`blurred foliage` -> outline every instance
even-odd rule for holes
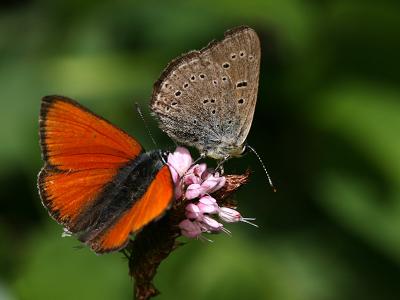
[[[261,37],[263,56],[260,78],[259,99],[249,141],[263,157],[278,188],[278,194],[271,193],[256,158],[251,155],[226,163],[227,172],[241,172],[249,167],[254,171],[251,182],[237,195],[243,214],[258,217],[259,231],[242,224],[232,225],[233,237],[216,236],[213,245],[193,241],[175,252],[161,265],[156,282],[162,292],[160,299],[264,299],[294,300],[351,299],[400,299],[400,90],[398,71],[400,67],[399,2],[394,0],[374,1],[345,0],[319,1],[288,0],[222,1],[91,1],[7,0],[0,3],[0,171],[0,182],[2,201],[0,213],[0,299],[131,299],[131,286],[126,262],[120,254],[96,256],[87,249],[74,249],[80,244],[72,238],[60,238],[61,228],[49,219],[37,196],[36,175],[41,165],[38,141],[38,114],[41,96],[59,94],[71,97],[130,132],[148,148],[153,146],[133,107],[136,100],[146,109],[154,82],[169,60],[188,50],[201,48],[211,39],[220,38],[226,29],[243,24],[253,26]],[[172,149],[173,145],[149,118],[153,132],[162,147]]]

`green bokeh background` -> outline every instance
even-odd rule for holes
[[[234,236],[217,235],[213,244],[192,241],[172,254],[160,267],[156,282],[163,294],[158,299],[253,299],[286,300],[363,299],[400,299],[400,115],[399,54],[400,4],[397,0],[371,1],[230,0],[158,1],[55,1],[7,0],[0,3],[0,179],[1,195],[0,218],[0,300],[27,299],[131,299],[131,281],[127,274],[127,263],[120,254],[97,256],[71,238],[60,238],[61,227],[50,219],[40,203],[36,187],[36,175],[42,164],[38,142],[38,115],[41,97],[52,93],[71,97],[125,129],[140,140],[148,150],[153,147],[144,127],[133,108],[135,100],[147,109],[153,84],[168,61],[186,51],[203,47],[213,38],[221,39],[226,29],[243,24],[254,27],[262,39],[262,58],[259,95],[253,126],[248,139],[264,159],[278,189],[278,193],[271,192],[262,169],[253,155],[228,162],[225,167],[228,173],[253,169],[252,181],[237,194],[242,215],[258,218],[259,230],[241,223],[228,226]],[[172,149],[173,145],[148,116],[153,133],[163,148]]]

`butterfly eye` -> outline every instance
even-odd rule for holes
[[[161,158],[164,163],[166,164],[167,163],[168,155],[171,153],[168,151],[163,151],[159,154],[161,154]]]

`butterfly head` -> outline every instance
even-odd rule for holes
[[[208,147],[208,149],[205,149],[206,156],[213,158],[218,160],[225,159],[228,157],[230,158],[243,156],[246,152],[246,144],[244,144],[238,145],[234,143],[230,143],[225,141],[222,141],[217,144],[213,145],[215,147]]]
[[[170,151],[169,151],[158,149],[159,150],[154,150],[152,151],[156,151],[161,160],[164,164],[167,164],[168,158],[169,153],[170,155]]]

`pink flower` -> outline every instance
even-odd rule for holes
[[[185,185],[197,184],[201,184],[202,182],[201,178],[197,176],[193,173],[190,173],[183,176],[182,180]]]
[[[216,191],[224,186],[226,181],[225,177],[219,177],[219,176],[218,172],[214,175],[210,174],[206,180],[201,183],[202,184],[196,183],[190,184],[187,188],[185,195],[185,198],[190,200],[204,195],[212,193]]]
[[[194,219],[201,220],[203,216],[202,212],[198,206],[192,203],[191,203],[187,205],[185,209],[185,214],[188,219]]]
[[[188,149],[178,146],[174,153],[169,154],[167,162],[170,168],[173,180],[175,184],[175,195],[176,199],[190,201],[185,208],[185,219],[178,224],[182,235],[191,238],[198,238],[204,240],[211,241],[202,235],[202,233],[215,233],[224,232],[230,235],[230,231],[224,227],[224,225],[216,220],[214,216],[218,215],[221,220],[228,223],[238,222],[239,221],[248,223],[252,225],[258,226],[250,222],[254,218],[243,218],[238,211],[225,207],[220,207],[215,199],[210,195],[224,186],[227,179],[211,169],[208,169],[205,163],[193,165],[193,160]]]
[[[182,147],[177,147],[174,153],[170,153],[167,160],[169,167],[170,165],[171,173],[172,173],[176,172],[180,178],[188,171],[191,166],[193,162],[193,160],[191,156],[189,151],[186,148]],[[173,174],[173,178],[175,177]]]
[[[247,223],[256,227],[258,227],[259,226],[255,224],[251,222],[249,222],[255,220],[255,218],[243,218],[239,212],[233,209],[225,207],[221,207],[219,210],[218,215],[221,220],[228,223],[238,222],[239,221]]]
[[[205,215],[203,218],[202,222],[203,228],[206,232],[217,232],[222,230],[223,226],[224,225],[220,223],[214,219],[209,216]]]
[[[202,232],[202,230],[200,226],[197,222],[193,222],[187,219],[186,219],[182,221],[181,221],[178,226],[180,227],[182,235],[183,235],[189,238],[194,238],[199,236]]]
[[[205,163],[201,163],[203,164],[197,164],[193,166],[193,167],[189,169],[188,173],[192,173],[196,176],[200,178],[201,178],[203,173],[206,171],[207,167]]]
[[[219,211],[219,207],[214,198],[208,195],[201,197],[198,204],[197,205],[199,209],[202,213],[214,214],[218,212]]]
[[[202,189],[206,192],[204,193],[212,193],[218,190],[224,186],[226,181],[225,177],[220,177],[218,173],[213,174],[215,175],[210,175],[201,185]]]
[[[197,198],[204,193],[204,191],[200,184],[192,184],[188,186],[185,193],[185,198],[189,200]]]

